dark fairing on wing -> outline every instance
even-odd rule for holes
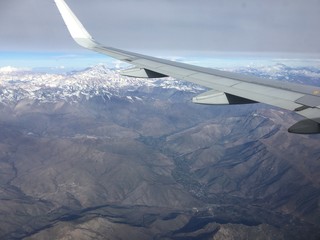
[[[301,121],[300,121],[289,128],[288,130],[290,133],[305,134],[315,134],[320,133],[320,124],[317,122],[310,119],[306,119]],[[318,121],[320,120],[318,119],[314,119]]]

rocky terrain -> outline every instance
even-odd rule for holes
[[[0,72],[0,239],[220,239],[320,239],[320,155],[318,135],[296,135],[287,133],[287,128],[301,118],[291,113],[261,104],[235,106],[204,106],[192,104],[189,99],[204,90],[197,86],[170,79],[159,79],[149,80],[123,77],[101,65],[81,71],[62,74],[46,74],[7,68]],[[314,69],[295,69],[282,66],[280,71],[247,70],[253,74],[271,76],[281,79],[292,76],[293,81],[302,74],[308,83],[315,83],[319,72]]]

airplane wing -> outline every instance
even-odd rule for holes
[[[193,102],[201,104],[238,104],[260,102],[275,106],[295,112],[307,118],[293,125],[288,131],[294,133],[308,134],[313,133],[320,133],[320,88],[317,87],[266,79],[240,74],[196,66],[153,57],[131,52],[111,47],[103,46],[94,40],[68,6],[64,0],[54,0],[72,37],[77,43],[83,47],[109,56],[135,66],[135,68],[124,70],[122,74],[128,76],[150,78],[157,78],[169,76],[201,85],[211,90],[193,98]]]

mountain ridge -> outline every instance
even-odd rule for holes
[[[139,239],[245,239],[249,236],[253,239],[317,239],[320,235],[319,219],[320,213],[319,204],[320,154],[318,148],[319,136],[295,135],[287,133],[287,127],[297,120],[297,115],[261,104],[234,106],[204,106],[193,104],[189,101],[200,89],[190,84],[185,92],[184,81],[164,87],[171,79],[138,80],[120,76],[115,72],[100,66],[69,74],[13,73],[1,75],[1,91],[11,91],[12,95],[1,95],[0,113],[0,237],[6,239],[61,239],[69,237],[75,239],[102,239],[106,236],[128,239],[126,232]],[[101,86],[105,91],[97,91]]]

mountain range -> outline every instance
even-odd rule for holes
[[[189,99],[205,90],[201,87],[175,79],[138,79],[120,76],[116,70],[99,65],[87,69],[60,74],[50,74],[24,69],[0,68],[0,239],[243,239],[320,239],[320,155],[318,135],[295,135],[287,132],[287,128],[301,118],[292,113],[260,104],[233,106],[205,106],[192,104]],[[314,68],[295,68],[278,64],[269,68],[233,69],[237,71],[261,76],[311,84],[318,84],[320,72]]]

